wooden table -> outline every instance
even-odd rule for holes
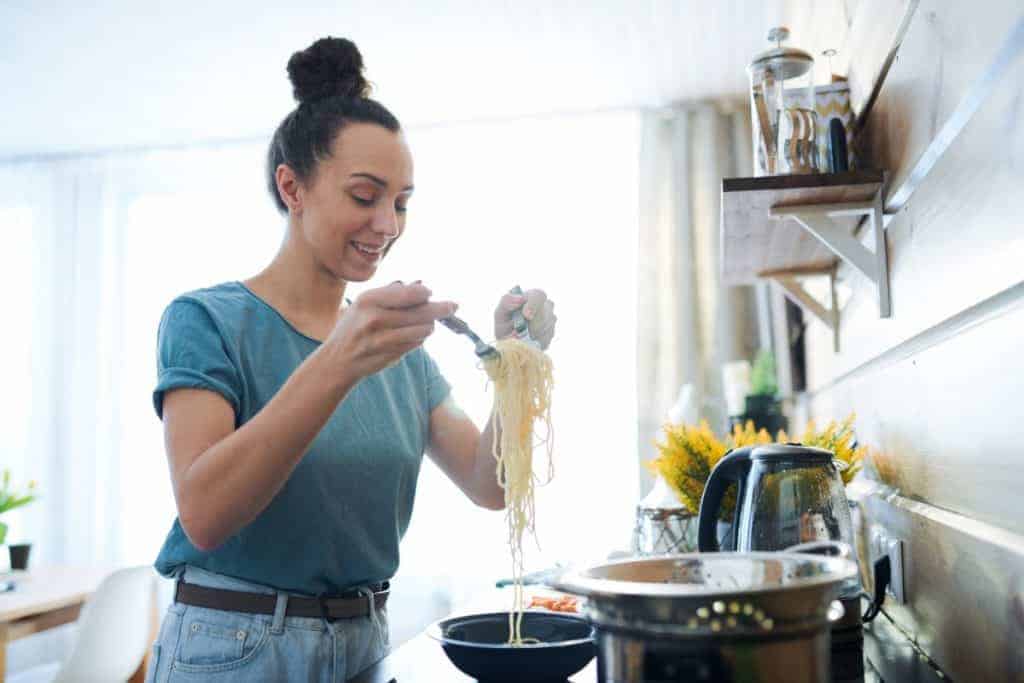
[[[6,651],[7,643],[42,631],[76,621],[84,602],[95,590],[106,576],[113,572],[113,568],[50,566],[43,566],[26,571],[18,571],[0,575],[0,580],[14,579],[17,585],[13,591],[0,593],[0,681],[6,680]],[[141,682],[144,678],[146,661],[129,680]],[[153,607],[154,622],[156,617],[155,601]]]

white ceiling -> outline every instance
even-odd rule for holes
[[[375,93],[407,126],[529,114],[639,106],[660,106],[670,102],[742,94],[746,87],[745,65],[754,53],[766,48],[765,32],[779,22],[780,0],[609,0],[585,3],[565,0],[471,1],[336,0],[331,2],[262,3],[212,0],[204,3],[126,0],[50,3],[31,0],[0,1],[0,82],[3,86],[0,158],[27,153],[49,153],[267,136],[293,105],[284,67],[290,54],[324,35],[349,36],[362,49],[369,79],[379,85]]]

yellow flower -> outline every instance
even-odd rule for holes
[[[753,446],[773,443],[771,436],[764,428],[757,431],[754,428],[754,424],[752,420],[748,420],[741,428],[740,425],[734,425],[731,435],[727,440],[727,443],[730,448],[737,448],[747,446]]]
[[[655,443],[660,455],[646,464],[652,472],[661,475],[677,495],[681,503],[693,514],[697,514],[704,487],[712,469],[727,451],[726,447],[713,433],[706,421],[702,421],[698,426],[679,424],[667,424],[663,426],[665,441]]]
[[[705,420],[696,426],[684,424],[665,424],[663,428],[664,440],[655,442],[659,455],[645,464],[649,470],[665,479],[686,509],[696,515],[699,511],[700,501],[710,472],[730,449],[772,443],[772,436],[764,429],[756,430],[752,421],[747,421],[743,426],[735,425],[724,442],[717,438]],[[848,484],[860,470],[867,450],[864,446],[852,448],[854,413],[840,423],[830,422],[823,431],[818,431],[814,421],[810,421],[799,440],[802,444],[826,449],[832,452],[837,460],[845,464],[840,471],[844,484]],[[735,505],[735,489],[731,487],[722,502],[721,519],[730,519]],[[779,443],[791,442],[791,437],[781,429],[774,440]]]
[[[841,465],[841,476],[844,484],[848,484],[862,468],[864,455],[868,449],[864,446],[854,448],[851,444],[854,436],[853,429],[853,423],[855,419],[855,413],[851,413],[847,418],[840,423],[831,420],[823,431],[818,431],[813,420],[809,421],[800,440],[803,445],[821,448],[831,451],[837,460],[845,464],[845,468]],[[788,440],[784,432],[780,432],[779,441]]]

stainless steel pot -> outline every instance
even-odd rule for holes
[[[813,683],[829,681],[830,654],[829,623],[842,617],[843,608],[836,600],[843,582],[856,574],[857,566],[845,557],[827,557],[790,552],[687,554],[617,561],[563,575],[551,584],[554,589],[586,597],[584,612],[596,628],[598,652],[598,680],[602,683],[653,683],[657,681],[739,681]]]

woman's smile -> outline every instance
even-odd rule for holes
[[[389,243],[374,244],[352,240],[348,243],[353,246],[356,252],[367,262],[372,265],[377,265],[380,261]]]

